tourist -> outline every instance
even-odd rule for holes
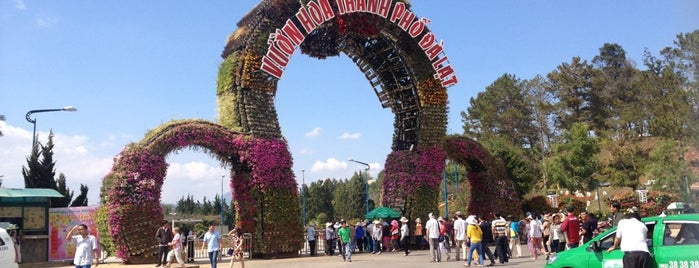
[[[345,220],[341,221],[341,226],[338,230],[338,245],[340,245],[342,249],[341,252],[343,260],[344,261],[352,262],[351,258],[353,249],[351,241],[352,243],[351,231]]]
[[[407,256],[410,252],[408,243],[409,239],[409,229],[408,224],[409,220],[405,217],[401,217],[400,222],[402,223],[400,231],[401,238],[400,241],[401,246],[403,247],[405,256]]]
[[[510,234],[509,248],[510,256],[508,257],[513,258],[514,256],[513,257],[515,248],[517,252],[517,258],[522,257],[520,237],[520,223],[516,221],[515,220],[514,216],[510,215],[508,215],[509,226]]]
[[[509,231],[507,227],[507,221],[501,217],[500,213],[494,213],[495,218],[491,224],[491,231],[493,234],[493,239],[495,242],[495,254],[501,264],[508,262],[508,248],[507,244]]]
[[[620,247],[620,248],[624,253],[622,261],[624,268],[640,268],[651,267],[652,260],[649,252],[646,240],[648,231],[647,227],[644,223],[640,221],[641,218],[636,207],[629,209],[629,214],[627,219],[619,221],[613,245],[607,250],[607,254]]]
[[[218,255],[221,249],[220,244],[221,234],[217,231],[216,231],[213,224],[211,224],[208,229],[208,230],[205,234],[203,239],[202,250],[206,248],[211,266],[211,268],[217,268]]]
[[[442,252],[446,253],[447,257],[447,261],[449,261],[451,257],[450,253],[448,229],[446,221],[441,217],[439,217],[438,220],[439,226],[439,230],[440,238],[438,238],[439,248],[440,252]]]
[[[155,234],[156,239],[158,243],[158,252],[157,263],[156,267],[159,267],[167,262],[167,256],[169,249],[168,243],[172,241],[173,236],[172,231],[170,228],[170,223],[167,221],[162,221],[162,226],[158,228]]]
[[[392,248],[391,252],[397,252],[400,246],[399,247],[400,233],[400,228],[398,222],[399,221],[394,220],[391,222],[390,235],[390,243]]]
[[[306,235],[310,251],[310,256],[315,256],[316,254],[316,241],[314,224],[312,223],[311,222],[306,230]]]
[[[424,237],[423,233],[424,229],[420,218],[416,218],[415,221],[416,225],[415,226],[414,234],[414,238],[416,246],[416,249],[421,250],[425,249],[424,248]]]
[[[528,221],[529,219],[528,232],[530,252],[533,254],[532,260],[537,260],[539,251],[541,251],[542,255],[547,255],[548,253],[544,250],[542,242],[543,240],[543,228],[542,224],[538,219],[536,214],[533,214],[527,217]]]
[[[15,250],[15,262],[19,264],[22,264],[21,247],[20,240],[21,242],[21,236],[19,230],[11,230],[10,233],[14,246]]]
[[[611,204],[610,210],[611,209],[612,214],[609,225],[609,228],[616,226],[617,226],[620,220],[624,219],[625,215],[624,217],[623,212],[619,211],[621,210],[621,206],[619,202],[615,201]]]
[[[552,225],[551,213],[547,212],[545,212],[543,216],[543,221],[542,225],[543,233],[543,246],[546,252],[551,252],[554,251],[550,249],[547,242],[549,240],[550,234],[551,225]]]
[[[585,211],[584,210],[581,214],[581,218],[583,222],[581,231],[582,233],[582,243],[586,243],[591,240],[594,236],[597,229],[597,221],[593,214]]]
[[[166,267],[169,268],[174,257],[181,266],[183,268],[185,267],[184,261],[182,257],[183,241],[179,228],[176,227],[171,229],[174,235],[172,241],[167,244],[171,249],[167,255],[167,262]]]
[[[73,263],[76,268],[90,268],[93,263],[96,268],[99,264],[99,254],[100,254],[97,240],[95,236],[89,234],[87,225],[83,224],[79,224],[72,227],[66,235],[65,239],[75,245],[75,253]],[[72,235],[77,229],[78,235]]]
[[[371,236],[373,241],[373,250],[372,254],[377,254],[378,252],[379,256],[382,252],[382,242],[381,242],[383,235],[382,222],[378,220],[376,220],[372,223],[374,223],[372,234]]]
[[[327,224],[326,222],[325,235],[326,242],[325,245],[325,255],[331,256],[334,255],[334,249],[335,245],[334,244],[336,236],[335,230],[332,223],[328,222]]]
[[[483,255],[486,256],[490,260],[490,264],[488,266],[495,266],[495,259],[492,252],[489,247],[489,245],[494,243],[494,242],[491,224],[483,215],[478,217],[479,222],[479,226],[482,231],[482,242],[481,240]]]
[[[473,251],[475,250],[478,255],[478,266],[484,266],[484,257],[482,249],[482,237],[483,233],[474,215],[472,215],[467,217],[466,222],[468,224],[467,231],[467,239],[470,243],[467,260],[465,266],[470,267],[471,263],[473,259]]]
[[[382,224],[382,250],[387,251],[389,251],[391,246],[390,237],[391,239],[391,227],[389,227],[389,223],[387,221],[383,221]]]
[[[566,233],[567,249],[579,247],[580,237],[580,222],[574,212],[574,208],[572,205],[568,205],[566,209],[568,215],[563,221],[561,226],[561,230]]]
[[[244,257],[243,246],[244,242],[242,229],[236,225],[232,231],[227,234],[231,237],[233,248],[233,252],[229,266],[229,268],[233,267],[234,262],[238,261],[241,263],[241,267],[244,268],[245,264],[244,263]],[[313,227],[312,223],[309,227]],[[314,238],[314,235],[310,236]],[[312,252],[314,253],[313,247]]]
[[[456,260],[459,261],[466,258],[466,248],[468,247],[466,244],[466,229],[467,225],[463,218],[462,212],[458,210],[455,214],[454,227],[454,233],[456,256]]]
[[[432,213],[428,214],[429,219],[426,223],[425,229],[431,255],[432,259],[431,262],[441,262],[441,255],[439,247],[440,231],[439,224]]]
[[[193,231],[191,230],[190,229],[187,238],[187,262],[191,263],[194,262],[194,258],[195,254],[194,253],[194,243],[196,239],[196,236],[195,236]]]
[[[549,239],[547,243],[549,246],[549,252],[552,253],[554,252],[557,253],[565,250],[566,242],[565,235],[561,228],[561,213],[557,213],[552,216],[552,222],[550,234]]]
[[[365,225],[365,232],[366,248],[367,252],[374,252],[374,242],[372,237],[375,224],[371,224],[373,223],[368,219],[367,218]]]
[[[355,243],[357,247],[359,252],[363,252],[364,248],[365,248],[366,238],[366,231],[363,225],[362,221],[358,221],[355,225]]]

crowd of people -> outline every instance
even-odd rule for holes
[[[563,211],[558,212],[526,213],[519,220],[512,215],[501,215],[497,212],[490,215],[466,215],[459,211],[455,212],[451,218],[436,217],[430,212],[424,225],[419,217],[414,220],[414,227],[409,227],[409,220],[405,217],[393,220],[369,220],[350,223],[343,220],[333,223],[327,222],[324,229],[316,230],[314,225],[309,225],[306,230],[311,256],[318,255],[316,239],[324,239],[324,248],[322,254],[329,256],[338,255],[345,261],[351,262],[352,254],[365,252],[378,255],[384,252],[401,252],[407,257],[412,249],[430,250],[430,262],[439,262],[452,260],[463,261],[465,266],[491,266],[508,263],[510,258],[521,258],[523,243],[527,246],[533,259],[548,258],[552,254],[576,247],[590,240],[604,228],[615,227],[624,216],[618,203],[612,203],[611,208],[612,214],[609,220],[599,223],[594,214],[586,211],[575,211],[574,207],[569,206]]]

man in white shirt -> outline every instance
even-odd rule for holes
[[[432,254],[432,262],[441,262],[441,253],[439,247],[439,238],[440,234],[438,221],[434,218],[433,212],[428,214],[429,219],[426,223],[426,232],[429,244],[431,254]]]
[[[456,242],[456,260],[458,261],[464,258],[465,260],[466,256],[468,246],[466,244],[466,230],[467,225],[463,218],[461,211],[457,211],[455,214],[454,227],[454,234]]]
[[[608,253],[619,247],[624,252],[623,261],[623,267],[629,267],[642,268],[651,267],[651,259],[646,241],[648,230],[645,224],[640,221],[641,218],[636,207],[633,207],[629,209],[627,218],[619,221],[617,230],[613,246],[607,250]]]
[[[96,268],[99,264],[99,250],[97,240],[94,236],[89,234],[87,226],[83,224],[73,226],[66,236],[66,240],[76,245],[74,259],[73,261],[76,268],[90,268],[93,263]],[[72,235],[77,228],[78,235]]]

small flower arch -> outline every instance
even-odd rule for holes
[[[116,246],[116,255],[128,263],[146,263],[154,261],[155,250],[153,236],[146,235],[157,229],[163,219],[163,212],[160,203],[160,195],[168,164],[164,160],[167,154],[185,148],[190,148],[203,150],[220,160],[222,164],[231,168],[231,184],[233,199],[235,203],[237,224],[246,232],[253,233],[257,241],[264,241],[283,232],[288,239],[271,243],[257,243],[253,245],[258,252],[283,253],[300,245],[303,232],[299,218],[300,210],[296,203],[298,194],[297,185],[291,172],[292,160],[285,140],[271,138],[256,138],[246,134],[231,131],[221,126],[202,120],[172,121],[153,131],[141,142],[130,145],[115,158],[112,170],[104,179],[102,202],[107,208],[107,222],[108,230]]]

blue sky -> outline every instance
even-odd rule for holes
[[[79,111],[35,114],[40,141],[46,141],[49,129],[54,131],[56,170],[65,174],[71,188],[77,191],[81,183],[90,186],[89,204],[97,203],[101,179],[111,168],[112,160],[126,144],[140,141],[147,131],[173,119],[199,118],[214,121],[217,117],[215,89],[220,56],[228,35],[237,29],[236,24],[259,1],[248,0],[220,1],[46,1],[0,0],[0,111],[7,119],[0,126],[6,136],[0,138],[0,173],[5,187],[24,187],[21,170],[31,149],[32,125],[24,119],[28,110],[75,106]],[[460,113],[468,108],[469,100],[505,72],[523,79],[546,74],[576,55],[590,61],[605,42],[618,43],[626,50],[627,56],[641,66],[644,48],[656,54],[662,47],[671,46],[676,34],[699,29],[699,1],[514,1],[412,0],[412,9],[418,16],[432,19],[430,30],[445,43],[445,50],[461,82],[448,89],[450,105],[448,133],[462,132]],[[329,177],[347,178],[364,167],[346,160],[350,157],[371,164],[374,177],[380,171],[390,149],[393,131],[393,114],[383,109],[365,77],[345,55],[318,61],[296,51],[279,84],[275,102],[283,134],[289,142],[298,182],[304,177],[307,183]],[[162,196],[164,202],[173,203],[183,195],[192,194],[195,198],[212,197],[221,191],[221,176],[227,174],[218,163],[203,153],[186,150],[168,156],[170,165]]]

